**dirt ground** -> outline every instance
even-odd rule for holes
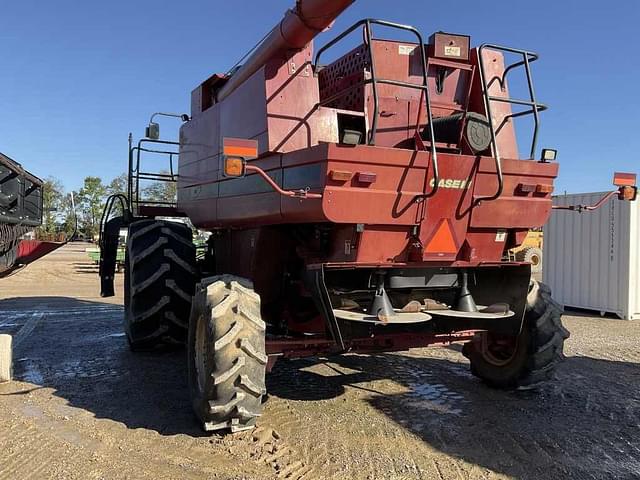
[[[122,332],[122,277],[118,274],[116,298],[100,299],[96,270],[84,253],[85,244],[71,244],[0,282],[0,332],[14,335],[15,382],[0,385],[0,479],[285,479],[563,479],[640,478],[640,322],[627,322],[611,318],[564,316],[564,322],[572,334],[566,345],[567,360],[559,367],[558,379],[538,393],[492,391],[469,374],[467,361],[455,347],[412,350],[408,353],[279,362],[267,382],[270,395],[256,431],[232,436],[204,435],[191,413],[187,389],[184,350],[132,354]]]

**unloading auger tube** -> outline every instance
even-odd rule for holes
[[[242,66],[235,72],[217,94],[217,100],[221,101],[229,95],[270,59],[279,52],[286,50],[296,50],[302,48],[312,41],[314,37],[331,26],[335,19],[348,7],[352,4],[355,0],[297,0],[296,5],[293,9],[287,11],[280,23],[273,28],[267,36],[257,47]]]

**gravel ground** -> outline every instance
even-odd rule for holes
[[[640,323],[583,316],[564,316],[564,322],[573,334],[566,344],[567,361],[560,366],[557,380],[538,392],[503,393],[489,389],[468,373],[468,365],[457,347],[418,349],[403,354],[361,355],[279,362],[267,381],[270,395],[256,431],[235,436],[204,435],[191,414],[187,389],[184,350],[136,354],[129,352],[122,332],[121,275],[116,286],[119,295],[112,299],[99,298],[96,269],[84,255],[85,244],[77,243],[61,249],[0,282],[0,333],[14,334],[15,382],[0,386],[0,479],[52,478],[71,479],[282,479],[485,479],[640,478]]]

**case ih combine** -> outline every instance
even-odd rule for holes
[[[238,69],[209,77],[191,93],[191,117],[184,115],[179,142],[159,141],[157,124],[151,121],[146,138],[130,148],[129,197],[111,197],[105,210],[101,262],[102,295],[112,295],[117,233],[122,226],[129,227],[125,273],[125,326],[131,349],[149,348],[164,340],[188,342],[189,380],[194,409],[207,430],[251,428],[260,414],[267,372],[278,358],[357,352],[393,351],[461,341],[474,374],[497,388],[531,388],[551,378],[569,332],[561,324],[559,308],[544,285],[530,281],[530,264],[505,261],[507,250],[520,245],[530,228],[544,225],[552,208],[551,194],[558,169],[552,149],[537,156],[538,113],[545,109],[535,98],[529,65],[538,58],[532,52],[493,45],[471,48],[469,36],[436,33],[427,41],[412,27],[371,19],[363,20],[314,52],[313,41],[353,0],[299,0]],[[140,180],[178,180],[177,205],[141,201],[138,195]],[[187,216],[196,228],[212,232],[205,254],[197,262],[190,227],[155,217]],[[528,158],[519,158],[513,120],[526,115],[534,118]],[[141,159],[147,153],[170,155],[170,174],[143,172]],[[349,33],[362,34],[363,43],[333,62],[324,63],[329,49],[344,42]],[[508,80],[518,71],[523,77],[529,98],[510,97]],[[372,30],[412,37],[413,42],[377,39]],[[124,215],[110,218],[111,208],[120,201]],[[619,194],[633,196],[632,181]],[[179,154],[177,176],[172,161]]]

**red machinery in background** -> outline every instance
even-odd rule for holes
[[[265,371],[278,358],[332,353],[390,351],[460,340],[475,375],[498,388],[531,388],[552,377],[569,333],[561,325],[559,308],[544,285],[530,281],[530,264],[505,261],[507,251],[521,243],[530,228],[542,226],[551,212],[553,184],[558,172],[553,149],[537,154],[539,115],[546,107],[536,100],[530,66],[538,57],[533,52],[490,44],[472,47],[469,36],[437,32],[426,42],[416,28],[374,19],[362,20],[314,52],[313,41],[353,0],[300,0],[238,69],[209,77],[191,93],[191,116],[184,115],[179,142],[160,141],[157,123],[150,122],[148,137],[129,149],[130,197],[118,196],[108,201],[101,244],[102,295],[112,295],[117,233],[122,226],[129,227],[125,273],[125,329],[132,349],[148,348],[164,340],[188,341],[189,375],[194,409],[207,430],[250,428],[260,413]],[[171,206],[138,198],[140,179],[177,181],[177,203]],[[184,224],[156,218],[179,215],[188,218],[197,229],[211,231],[206,251],[197,262],[190,228]],[[513,120],[525,116],[534,119],[527,156],[520,158]],[[151,174],[142,170],[141,159],[145,152],[170,156],[170,174]],[[324,63],[330,49],[361,30],[363,42],[340,58]],[[520,71],[527,98],[512,98],[507,80]],[[381,39],[374,35],[374,28],[411,37],[412,41]],[[121,201],[124,214],[110,219],[111,206]],[[177,175],[172,161],[179,154]]]

